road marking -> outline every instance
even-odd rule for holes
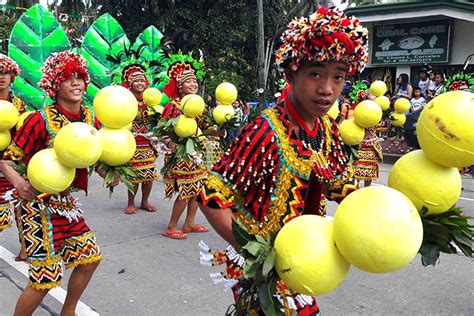
[[[24,262],[16,262],[14,259],[15,255],[8,250],[2,246],[0,246],[0,258],[6,262],[26,277],[28,278],[28,265]],[[99,314],[91,308],[82,302],[80,300],[77,305],[76,311],[76,315],[81,316],[98,316]],[[62,304],[63,304],[67,293],[62,287],[57,287],[51,290],[47,293],[50,295]]]
[[[459,199],[471,201],[474,201],[474,199],[472,199],[464,197],[460,197]]]

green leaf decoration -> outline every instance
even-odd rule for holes
[[[160,46],[161,41],[164,36],[155,26],[151,25],[142,32],[138,36],[132,48],[138,49],[141,45],[146,44],[141,55],[141,56],[149,61],[157,60],[163,56],[163,51]]]
[[[29,109],[41,109],[45,103],[52,103],[51,99],[45,97],[44,92],[36,86],[41,77],[41,68],[44,62],[52,52],[58,52],[71,49],[70,43],[65,32],[52,13],[48,11],[40,5],[36,4],[26,11],[15,24],[11,32],[8,49],[9,49],[9,56],[15,60],[19,65],[21,69],[21,74],[16,79],[12,87],[14,94],[24,100]]]
[[[100,89],[112,83],[111,73],[118,66],[106,58],[107,54],[115,55],[122,50],[124,46],[129,46],[130,42],[121,26],[110,14],[106,13],[94,22],[85,34],[81,49],[81,53],[89,63],[88,69],[90,74],[91,80],[85,98],[85,103],[92,104],[94,97]]]
[[[420,211],[422,220],[424,233],[422,246],[419,251],[422,257],[422,262],[423,266],[434,265],[438,262],[440,251],[448,254],[457,253],[459,248],[465,256],[473,257],[472,247],[473,241],[473,225],[469,224],[469,220],[474,217],[464,216],[460,208],[455,208],[439,214],[431,215],[426,215],[426,207]]]
[[[234,237],[239,245],[242,247],[246,245],[249,241],[254,240],[255,240],[255,237],[250,234],[240,223],[236,221],[232,221],[232,230]]]

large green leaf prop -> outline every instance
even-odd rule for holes
[[[145,45],[140,56],[150,62],[159,60],[165,55],[160,45],[164,36],[155,26],[151,25],[138,35],[135,42],[133,46],[136,50],[143,45]],[[152,84],[155,80],[158,76],[166,76],[166,69],[154,69],[153,72],[152,78],[148,78]],[[170,98],[164,93],[161,101],[159,105],[164,105],[168,103]],[[161,81],[154,86],[162,91],[166,83],[167,82]]]
[[[131,45],[123,29],[120,25],[110,14],[107,13],[102,15],[99,19],[95,21],[85,34],[81,49],[81,53],[89,63],[89,70],[91,81],[86,94],[85,99],[86,103],[92,104],[94,97],[100,89],[111,84],[111,72],[118,66],[105,58],[108,54],[115,55],[122,50],[124,46]]]
[[[146,44],[142,52],[141,57],[149,61],[156,60],[163,56],[163,51],[160,46],[162,40],[164,36],[155,26],[151,25],[138,35],[133,47],[136,49],[141,45]]]
[[[15,24],[11,32],[8,49],[9,49],[9,56],[15,60],[19,65],[21,69],[21,75],[17,77],[12,87],[15,94],[24,100],[28,108],[40,109],[46,103],[52,102],[48,97],[45,101],[45,94],[36,86],[41,77],[41,67],[48,56],[52,53],[67,50],[72,48],[65,32],[52,14],[40,5],[36,4],[26,11]]]

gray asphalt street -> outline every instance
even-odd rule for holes
[[[134,215],[126,215],[122,212],[126,206],[126,190],[122,184],[109,200],[107,190],[101,187],[101,179],[95,175],[91,180],[89,196],[78,195],[85,211],[86,221],[96,234],[102,250],[104,258],[81,301],[101,315],[223,315],[232,300],[232,294],[223,291],[222,285],[213,285],[208,273],[219,271],[217,267],[211,268],[199,265],[199,241],[204,239],[212,248],[223,249],[226,245],[213,231],[202,234],[188,234],[188,240],[174,240],[162,237],[160,233],[165,229],[169,219],[172,201],[163,199],[163,185],[160,180],[155,183],[151,201],[158,206],[158,212],[152,213],[141,211]],[[474,261],[460,255],[442,255],[437,267],[423,267],[419,257],[401,271],[379,275],[362,272],[353,267],[344,283],[336,290],[319,298],[319,304],[323,315],[345,315],[354,314],[379,315],[474,315],[474,306],[472,298],[474,293]],[[0,259],[0,315],[11,315],[18,297],[27,283],[27,278],[4,259]],[[474,216],[474,180],[463,176],[464,191],[458,205],[464,207],[466,214]],[[0,233],[0,246],[17,255],[19,248],[16,227]],[[58,315],[62,304],[49,294],[35,315]],[[391,165],[381,164],[381,177],[377,183],[385,184]],[[198,224],[208,225],[203,215],[199,213],[197,219]],[[65,290],[69,273],[67,272],[62,285]],[[331,204],[331,215],[336,205]]]

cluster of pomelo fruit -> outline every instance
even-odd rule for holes
[[[326,218],[313,215],[303,215],[292,220],[283,226],[275,241],[276,258],[275,265],[278,275],[291,288],[298,292],[310,295],[320,295],[335,289],[342,283],[349,271],[351,265],[369,273],[385,273],[395,271],[402,268],[413,260],[419,250],[423,240],[423,228],[420,213],[423,209],[428,214],[438,214],[449,210],[455,204],[461,193],[461,179],[457,168],[474,164],[474,95],[468,92],[456,91],[442,94],[431,101],[422,111],[417,126],[418,139],[422,149],[406,154],[395,163],[389,176],[388,186],[371,186],[356,191],[347,196],[338,207],[333,222]]]
[[[236,101],[238,93],[236,87],[232,83],[224,82],[217,86],[215,93],[216,100],[219,104],[215,108],[212,113],[214,119],[218,125],[222,125],[229,121],[234,117],[235,113],[232,103]]]
[[[383,81],[377,80],[372,83],[370,87],[370,92],[375,96],[375,100],[363,100],[354,108],[354,118],[345,120],[341,123],[339,128],[341,137],[344,143],[351,146],[359,144],[363,140],[365,132],[364,128],[371,128],[376,126],[380,121],[382,117],[382,111],[386,109],[390,106],[390,101],[384,95],[387,89],[386,85]]]
[[[27,111],[20,115],[18,111],[14,105],[10,102],[5,100],[0,100],[0,151],[4,150],[8,147],[11,142],[11,138],[10,129],[15,127],[17,131],[22,126],[24,121],[29,114],[34,113],[31,111]]]
[[[42,193],[57,194],[67,189],[74,180],[76,168],[87,168],[94,165],[98,160],[110,166],[118,166],[127,163],[134,154],[136,147],[135,139],[126,126],[132,123],[137,114],[138,105],[135,96],[126,88],[119,86],[108,86],[98,92],[93,102],[94,112],[103,127],[98,131],[91,125],[81,122],[70,123],[61,128],[55,137],[53,147],[39,151],[34,155],[28,165],[27,173],[29,181],[35,189]]]

